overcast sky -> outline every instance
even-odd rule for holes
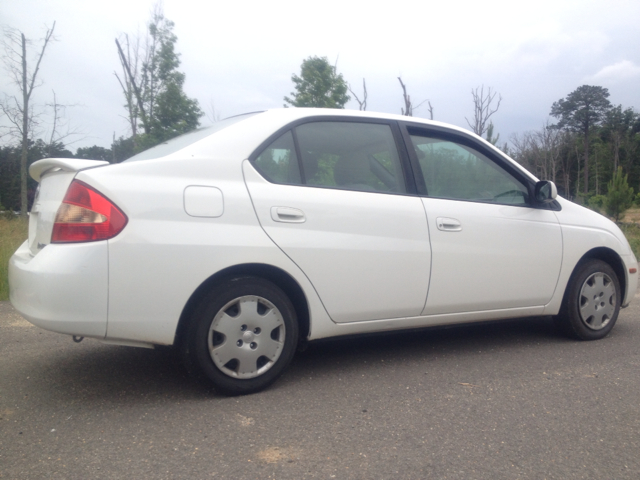
[[[198,99],[203,110],[212,116],[211,104],[220,118],[251,111],[283,107],[283,97],[292,91],[291,73],[299,73],[302,60],[312,55],[329,57],[357,93],[361,93],[363,76],[368,84],[368,110],[400,114],[403,93],[396,77],[401,76],[415,105],[428,99],[434,107],[434,119],[465,127],[473,112],[471,89],[482,84],[500,93],[503,101],[493,119],[501,143],[513,134],[540,128],[547,119],[552,103],[584,84],[608,87],[611,103],[640,109],[640,0],[434,1],[289,1],[279,0],[245,1],[164,0],[164,15],[174,22],[188,95]],[[49,46],[39,74],[43,82],[34,95],[37,103],[51,102],[53,89],[59,103],[77,105],[66,112],[70,123],[85,133],[70,149],[95,144],[109,148],[113,136],[129,136],[122,93],[113,72],[121,72],[114,39],[124,33],[143,33],[155,0],[111,0],[105,3],[86,0],[0,0],[0,23],[20,30],[37,44],[54,20],[57,41]],[[3,70],[0,80],[1,93],[18,93]],[[413,115],[428,118],[426,105],[416,110]],[[358,109],[354,99],[346,107]]]

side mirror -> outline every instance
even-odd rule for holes
[[[557,196],[557,187],[553,182],[549,181],[538,181],[535,186],[534,197],[536,202],[545,204],[554,201]]]

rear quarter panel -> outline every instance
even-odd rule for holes
[[[299,270],[273,243],[261,229],[242,178],[241,161],[216,158],[200,158],[178,159],[174,158],[127,163],[80,173],[79,178],[93,186],[111,199],[129,217],[129,222],[121,234],[109,241],[109,309],[106,339],[135,341],[159,344],[173,344],[180,314],[192,294],[207,278],[223,269],[237,264],[262,263],[279,267],[291,274],[304,290],[316,321],[330,321],[307,279]],[[190,185],[211,186],[222,191],[224,206],[222,215],[215,218],[192,217],[185,212],[183,200],[185,188]]]

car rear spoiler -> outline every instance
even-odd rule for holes
[[[109,164],[109,161],[97,160],[90,160],[67,158],[47,158],[34,162],[29,168],[29,175],[35,180],[39,182],[43,175],[53,170],[57,171],[60,170],[70,172],[76,172],[87,168],[91,168]]]

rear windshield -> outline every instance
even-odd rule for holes
[[[144,151],[124,161],[128,162],[159,158],[172,154],[229,126],[251,117],[260,112],[255,112],[228,118],[217,122],[210,126],[197,129],[191,132],[181,135]]]

